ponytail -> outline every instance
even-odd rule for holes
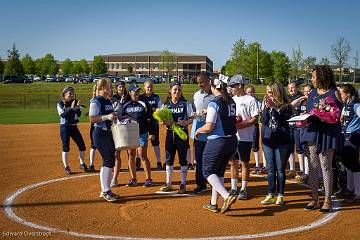
[[[227,90],[227,84],[221,80],[220,81],[219,74],[214,74],[210,79],[210,83],[213,88],[215,88],[221,92],[221,95],[223,100],[227,105],[230,102],[231,98]]]

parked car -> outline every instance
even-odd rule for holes
[[[49,82],[56,82],[56,77],[54,76],[50,76],[46,77],[46,80],[44,81]]]
[[[67,77],[65,80],[65,82],[73,82],[76,80],[72,77]]]
[[[148,75],[142,74],[136,74],[138,75],[127,77],[125,77],[125,82],[132,83],[143,83],[147,81],[152,81],[152,80]]]
[[[56,82],[65,82],[65,78],[63,77],[57,77],[56,80]]]
[[[31,80],[27,78],[25,78],[27,77],[23,75],[20,75],[16,76],[5,76],[3,82],[4,84],[15,83],[32,83],[32,80]]]

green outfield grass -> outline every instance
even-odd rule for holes
[[[56,103],[60,98],[62,91],[65,86],[70,85],[74,87],[77,95],[77,99],[81,100],[84,105],[88,106],[92,93],[93,84],[80,84],[36,82],[31,84],[0,84],[0,124],[45,123],[55,123],[60,121],[56,109]],[[162,101],[164,101],[169,89],[169,84],[154,84],[154,92],[160,95]],[[194,93],[198,88],[196,84],[183,84],[183,93],[186,99],[191,100]],[[264,96],[266,87],[263,85],[257,85],[255,86],[257,94],[260,99]],[[88,109],[85,109],[80,119],[81,122],[87,122],[88,118],[84,116]],[[360,84],[353,85],[358,89]]]

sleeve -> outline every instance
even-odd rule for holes
[[[68,107],[66,108],[64,103],[61,101],[57,103],[57,110],[60,117],[65,118],[68,116],[72,109],[70,108],[72,107]]]
[[[358,117],[360,118],[360,103],[354,105],[354,110]]]
[[[207,109],[206,122],[207,123],[216,123],[219,107],[218,106],[215,102],[210,102]]]
[[[96,116],[100,114],[100,103],[98,101],[94,100],[93,99],[90,103],[89,112],[89,116]]]
[[[258,105],[256,99],[253,99],[250,104],[250,113],[252,118],[258,116],[259,114],[259,110]]]
[[[155,133],[155,129],[156,121],[153,116],[153,111],[151,105],[147,102],[145,102],[147,118],[148,127],[149,135],[154,135]]]
[[[192,106],[193,105],[189,102],[187,102],[187,114],[188,118],[192,116],[193,116],[194,112]]]
[[[261,119],[262,124],[264,124],[264,126],[268,126],[268,125],[270,118],[269,108],[265,107],[264,108],[262,112]]]
[[[160,96],[158,96],[157,107],[157,108],[161,108],[162,104]]]

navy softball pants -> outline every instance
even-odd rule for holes
[[[103,165],[104,167],[113,168],[115,165],[115,147],[114,142],[112,136],[112,132],[107,130],[103,130],[96,128],[95,128],[93,132],[93,138],[96,149],[99,151],[102,157],[103,161]]]

